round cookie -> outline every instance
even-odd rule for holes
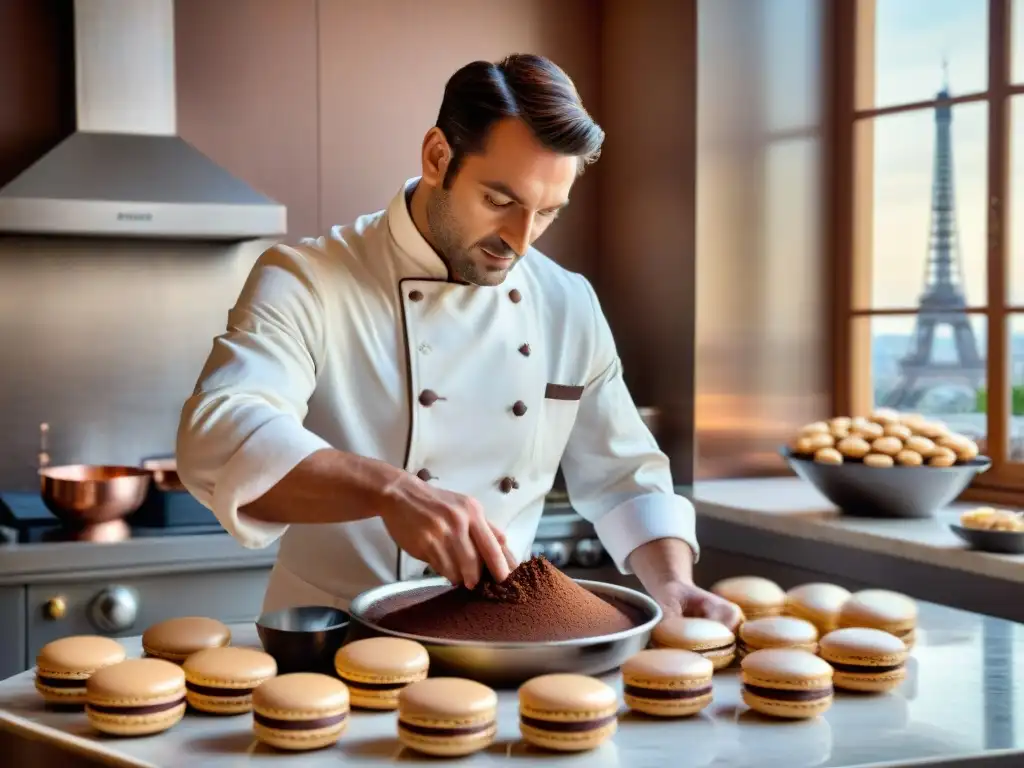
[[[775,648],[752,652],[743,659],[741,667],[743,701],[752,709],[764,715],[781,718],[800,719],[817,717],[829,709],[833,701],[833,669],[829,664],[808,651],[791,648]]]
[[[615,690],[597,678],[576,674],[557,673],[543,675],[533,678],[521,686],[518,693],[519,705],[519,727],[523,739],[534,746],[549,750],[565,752],[590,750],[599,746],[613,736],[617,729],[618,702]]]
[[[334,659],[336,673],[349,689],[351,706],[379,710],[392,710],[398,707],[399,694],[406,685],[422,680],[428,676],[429,656],[425,648],[419,643],[408,639],[389,637],[374,637],[355,641],[339,648]]]
[[[142,640],[143,648],[146,655],[182,664],[191,654],[204,649],[229,645],[231,638],[230,629],[220,621],[203,617],[179,617],[160,622],[151,626],[143,633]]]
[[[915,630],[917,619],[917,604],[910,598],[894,591],[878,589],[869,589],[854,593],[841,609],[839,617],[839,627],[864,627],[883,630],[900,638],[908,649],[913,647],[915,640]]]
[[[402,745],[419,753],[439,757],[461,757],[483,750],[494,742],[497,732],[497,693],[487,686],[471,680],[452,677],[437,677],[420,680],[403,687],[399,694],[397,727],[399,740]]]
[[[349,693],[344,683],[326,674],[300,672],[285,674],[269,679],[254,690],[252,696],[254,734],[259,741],[277,749],[295,751],[319,749],[336,743],[347,727],[349,711]]]
[[[819,633],[815,626],[808,621],[794,617],[779,616],[763,618],[745,622],[739,627],[738,654],[741,659],[750,653],[766,648],[797,648],[812,653],[816,652]]]
[[[881,630],[856,627],[836,630],[824,636],[819,643],[819,656],[833,667],[834,672],[833,683],[836,688],[866,692],[885,692],[899,686],[906,677],[905,663],[908,653],[906,646],[899,638]]]
[[[47,703],[63,705],[80,705],[86,702],[86,685],[88,678],[98,670],[126,660],[126,650],[118,641],[102,636],[80,635],[62,638],[45,644],[36,658],[35,688]]]
[[[752,575],[726,578],[717,582],[710,588],[713,593],[739,606],[747,620],[781,614],[785,603],[785,593],[774,581]]]
[[[825,583],[808,583],[793,588],[787,591],[784,615],[803,619],[814,624],[821,635],[837,628],[840,609],[850,597],[851,593],[841,586]]]
[[[126,660],[98,670],[88,679],[85,710],[90,724],[101,733],[119,736],[138,736],[154,734],[167,730],[181,720],[186,711],[185,676],[180,666],[161,659],[144,658]]]
[[[254,649],[225,646],[201,650],[188,657],[182,666],[186,679],[186,695],[188,703],[197,710],[213,714],[235,715],[252,710],[252,693],[254,689],[277,674],[276,660],[268,654]]]
[[[625,662],[621,668],[625,703],[632,710],[653,716],[666,717],[678,717],[696,714],[711,704],[713,698],[712,679],[714,668],[712,661],[693,651],[666,648],[640,651]]]
[[[694,651],[712,661],[716,670],[726,667],[735,659],[736,645],[734,633],[722,623],[704,618],[675,616],[670,616],[663,619],[652,631],[652,645],[656,648],[670,648]]]

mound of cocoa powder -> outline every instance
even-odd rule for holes
[[[518,566],[504,582],[497,582],[487,574],[473,590],[458,586],[414,604],[387,613],[379,622],[382,627],[395,631],[442,639],[506,642],[546,642],[591,637],[624,631],[637,625],[636,617],[578,585],[543,557],[534,557]]]

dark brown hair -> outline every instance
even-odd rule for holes
[[[555,152],[580,158],[580,171],[598,159],[605,133],[586,111],[573,82],[565,72],[551,61],[541,56],[529,54],[512,54],[498,62],[476,61],[466,65],[453,74],[447,82],[436,125],[445,136],[452,150],[452,156],[446,171],[443,186],[449,189],[466,155],[481,152],[493,124],[504,118],[515,117],[523,120],[543,146]]]

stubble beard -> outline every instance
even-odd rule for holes
[[[490,270],[477,263],[473,255],[474,246],[467,248],[463,244],[458,223],[452,212],[450,197],[447,191],[440,188],[434,188],[427,201],[426,211],[428,228],[435,246],[447,265],[453,279],[459,281],[480,286],[497,286],[504,282],[509,272],[519,261],[521,257],[514,257],[507,269]]]

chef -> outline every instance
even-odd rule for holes
[[[692,566],[699,553],[692,505],[674,492],[668,462],[640,417],[625,384],[612,336],[591,284],[531,247],[568,204],[575,179],[599,154],[605,134],[585,110],[569,77],[551,61],[534,55],[512,55],[497,63],[471,62],[448,79],[438,117],[421,144],[421,175],[404,183],[386,208],[296,245],[275,244],[257,260],[181,414],[177,446],[178,470],[186,486],[244,547],[261,548],[281,540],[264,601],[264,611],[308,603],[345,608],[358,593],[382,583],[422,576],[427,569],[472,588],[487,571],[500,580],[529,555],[549,489],[561,464],[573,508],[589,521],[620,572],[634,573],[667,613],[707,616],[736,625],[739,609],[692,584]]]

